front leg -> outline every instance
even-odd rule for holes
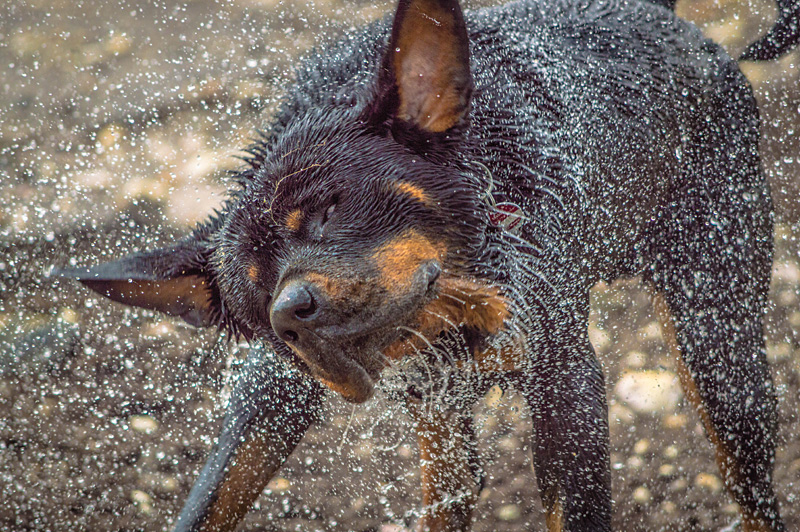
[[[608,421],[603,374],[584,330],[582,335],[569,341],[563,336],[555,338],[543,352],[537,354],[523,380],[521,389],[531,409],[534,433],[533,450],[533,462],[543,504],[547,513],[546,520],[548,532],[597,532],[610,530],[611,502]]]
[[[415,421],[420,452],[423,509],[417,527],[418,532],[465,532],[471,528],[473,507],[479,495],[481,481],[477,458],[470,410],[464,412],[425,402],[419,402],[409,399],[408,406]]]
[[[249,509],[268,482],[300,441],[312,422],[317,418],[321,403],[322,391],[318,383],[262,347],[255,347],[251,351],[234,388],[218,440],[192,489],[175,526],[175,532],[218,532],[232,530]]]

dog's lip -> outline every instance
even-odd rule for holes
[[[314,355],[287,341],[288,346],[298,354],[306,363],[314,376],[339,394],[349,402],[362,403],[371,398],[374,393],[375,385],[381,376],[381,371],[384,366],[382,354],[376,352],[366,360],[374,359],[377,363],[368,365],[360,360],[363,356],[359,357],[349,356],[347,351],[338,346],[331,349],[314,349]],[[336,343],[313,331],[308,331],[322,346],[335,346]]]

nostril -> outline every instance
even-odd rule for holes
[[[291,330],[284,330],[281,335],[281,339],[287,342],[296,342],[299,337],[299,336],[295,331]]]
[[[306,291],[308,294],[308,299],[303,301],[294,311],[295,316],[299,319],[303,320],[307,320],[315,315],[317,311],[317,306],[315,301],[312,295]]]

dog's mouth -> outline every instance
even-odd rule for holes
[[[330,300],[323,303],[327,306],[323,311],[315,300],[316,292],[308,286],[287,284],[275,302],[271,314],[274,330],[307,365],[314,376],[321,382],[350,402],[362,403],[371,397],[384,369],[405,357],[425,349],[444,331],[466,325],[485,335],[493,334],[501,329],[508,314],[507,303],[498,288],[476,280],[441,273],[439,264],[433,261],[420,267],[401,297],[360,297],[357,309],[343,300],[342,305],[330,305]],[[292,329],[287,328],[281,316],[288,304],[281,299],[285,294],[295,302],[289,306],[293,314]],[[317,315],[314,320],[307,319],[311,315]],[[358,287],[364,293],[364,285]]]

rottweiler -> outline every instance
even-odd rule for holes
[[[395,389],[417,421],[423,497],[419,531],[467,531],[482,480],[470,418],[472,404],[494,384],[518,388],[528,403],[533,421],[533,463],[550,531],[605,531],[611,528],[609,433],[603,374],[588,337],[589,289],[598,282],[639,275],[650,287],[688,399],[696,406],[716,454],[726,488],[741,508],[743,531],[784,531],[772,483],[776,426],[776,399],[765,355],[763,328],[772,254],[772,205],[758,154],[759,116],[751,87],[729,55],[671,12],[670,0],[525,0],[463,14],[456,0],[400,0],[394,16],[371,24],[303,62],[274,119],[253,146],[224,207],[174,245],[89,268],[57,271],[118,302],[177,315],[195,326],[224,328],[254,344],[232,395],[221,434],[177,521],[176,530],[231,530],[318,417],[327,387],[355,404],[369,400],[380,380],[399,375],[403,384]],[[781,0],[778,24],[744,56],[769,60],[800,41],[798,0]]]

